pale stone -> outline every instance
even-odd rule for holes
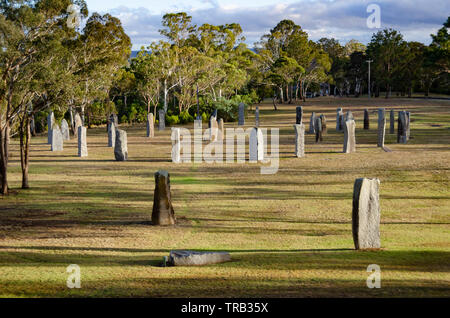
[[[154,201],[152,215],[152,225],[160,225],[164,226],[169,225],[174,225],[176,222],[174,211],[171,200],[170,178],[170,174],[166,171],[161,170],[155,173],[155,180]]]
[[[410,112],[406,112],[406,119],[407,123],[406,128],[406,140],[409,141],[410,137],[410,130],[411,124],[410,126],[411,120],[411,116]]]
[[[368,109],[364,109],[364,129],[367,130],[370,128],[370,124],[369,113]]]
[[[165,128],[165,114],[164,110],[159,110],[158,114],[159,116],[159,130],[164,130]]]
[[[325,135],[327,132],[327,123],[326,118],[324,114],[321,114],[319,118],[321,119],[322,135]]]
[[[116,130],[119,126],[118,120],[118,116],[114,113],[112,113],[109,118],[109,123],[112,123],[110,122],[114,123],[114,124],[116,128]]]
[[[351,153],[356,152],[356,148],[355,127],[355,122],[354,120],[350,120],[345,122],[344,129],[344,145],[343,152],[346,153]]]
[[[126,131],[118,129],[116,129],[116,134],[114,152],[116,161],[127,161],[128,159],[127,139],[127,135]]]
[[[56,151],[63,151],[63,137],[60,129],[58,125],[57,124],[53,124],[51,132],[51,151],[55,152]]]
[[[214,142],[218,140],[218,136],[219,132],[217,118],[218,117],[212,116],[211,115],[209,123],[210,131],[210,139],[208,139],[212,142]]]
[[[84,125],[83,124],[81,117],[78,113],[75,114],[75,118],[74,133],[75,137],[77,137],[78,132],[78,128]]]
[[[116,127],[113,121],[112,120],[109,124],[108,131],[108,147],[115,147],[116,129]]]
[[[69,126],[66,120],[64,118],[61,123],[61,131],[63,138],[63,140],[67,141],[70,140],[70,133]]]
[[[227,252],[207,252],[185,251],[171,251],[169,257],[169,265],[174,266],[200,266],[205,265],[216,264],[231,261],[231,255]]]
[[[147,137],[150,138],[154,138],[154,117],[153,113],[149,113],[147,117]]]
[[[296,157],[300,158],[305,156],[305,125],[303,124],[297,124],[299,125],[294,125],[295,133],[296,134],[295,141],[295,153]]]
[[[345,116],[345,122],[349,120],[354,120],[354,117],[351,111],[348,111]]]
[[[395,134],[395,113],[393,109],[390,112],[390,129],[389,133],[391,134]]]
[[[315,112],[314,111],[311,115],[310,119],[309,132],[310,134],[314,134],[316,130],[315,128],[316,118]]]
[[[384,108],[380,108],[379,110],[378,108],[378,135],[377,146],[380,147],[384,147],[385,135],[385,129],[386,123],[385,110]]]
[[[239,118],[238,125],[241,126],[245,125],[245,104],[241,103],[239,105]]]
[[[297,108],[296,106],[296,124],[299,125],[303,123],[302,121],[303,119],[303,108],[302,106],[298,106]]]
[[[86,157],[88,156],[87,141],[87,128],[82,126],[81,126],[79,127],[78,128],[78,135],[77,133],[78,141],[78,157]]]
[[[220,118],[218,123],[219,129],[219,140],[224,140],[225,133],[224,126],[224,122],[222,118]]]
[[[176,163],[180,163],[181,161],[181,140],[180,129],[178,128],[172,128],[172,133],[171,137],[172,143],[172,149],[171,154],[172,162]]]
[[[379,248],[381,247],[380,238],[380,212],[379,189],[380,183],[379,179],[373,179],[361,178],[356,180],[354,185],[353,200],[352,223],[353,240],[354,240],[355,249],[364,249]]]
[[[48,144],[52,145],[52,131],[53,127],[55,124],[55,119],[53,111],[51,111],[47,117],[48,135]]]
[[[249,161],[252,162],[263,161],[264,159],[264,137],[261,129],[257,127],[253,128],[250,134],[249,143]]]

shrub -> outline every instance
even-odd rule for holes
[[[194,119],[193,116],[190,115],[188,111],[184,111],[180,113],[179,118],[181,124],[186,124],[192,122],[193,122]]]
[[[204,111],[201,116],[202,117],[202,121],[204,122],[208,122],[208,116]]]
[[[128,119],[126,115],[123,115],[120,120],[120,123],[125,123],[129,120]]]
[[[176,115],[166,115],[166,123],[170,126],[178,124],[180,121],[178,116]]]

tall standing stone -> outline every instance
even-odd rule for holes
[[[218,133],[219,139],[223,141],[224,139],[225,134],[224,127],[224,122],[222,118],[220,118],[218,123],[219,129]]]
[[[109,122],[113,122],[116,128],[117,129],[119,125],[118,121],[118,117],[117,114],[113,113],[110,115]]]
[[[171,199],[170,176],[168,172],[162,170],[155,173],[155,180],[154,201],[152,215],[152,224],[161,226],[174,225],[176,221]]]
[[[352,219],[352,230],[355,249],[364,249],[379,248],[381,247],[380,238],[380,213],[379,190],[380,183],[379,179],[373,179],[361,178],[356,180],[354,185]]]
[[[389,133],[392,134],[396,133],[395,132],[395,113],[393,109],[390,112],[390,129]]]
[[[400,111],[398,114],[398,123],[397,142],[399,143],[406,144],[408,140],[407,137],[408,124],[408,120],[407,115],[405,111]]]
[[[81,117],[77,112],[75,115],[75,121],[74,119],[75,124],[74,129],[74,135],[77,136],[78,132],[78,128],[84,125],[83,124]]]
[[[238,125],[240,126],[244,126],[245,124],[245,104],[241,102],[239,105],[239,118]]]
[[[316,116],[314,111],[311,115],[310,119],[309,132],[310,134],[314,134],[316,130],[315,126],[316,122]]]
[[[127,137],[127,135],[126,131],[118,129],[116,129],[116,133],[115,144],[114,152],[116,161],[127,161],[128,159]]]
[[[411,116],[410,112],[406,112],[406,140],[409,141],[410,137],[410,130]]]
[[[150,138],[154,138],[154,118],[153,113],[149,113],[147,117],[147,137]]]
[[[164,110],[159,110],[158,115],[159,113],[159,130],[165,130],[165,114]]]
[[[345,122],[349,120],[354,120],[354,117],[351,111],[349,110],[346,114],[345,118]]]
[[[70,140],[70,133],[69,126],[66,120],[64,118],[61,123],[61,131],[63,138],[64,141],[66,141]]]
[[[217,117],[211,115],[209,123],[210,131],[210,141],[213,142],[217,141],[218,139],[218,133],[219,135],[218,126]]]
[[[299,125],[294,125],[295,133],[296,134],[295,141],[295,153],[296,157],[300,158],[305,156],[305,125],[303,124],[297,124]]]
[[[302,121],[303,119],[303,108],[302,106],[298,106],[297,108],[296,106],[296,124],[299,125],[303,123]]]
[[[324,114],[322,114],[320,115],[321,123],[322,131],[322,135],[325,135],[327,132],[327,125],[326,118]]]
[[[322,121],[320,117],[316,117],[315,122],[315,139],[316,143],[322,142],[323,141],[322,132]]]
[[[77,132],[78,140],[78,157],[86,157],[88,156],[87,141],[87,128],[82,126],[81,126],[79,127],[78,128],[78,134]]]
[[[344,132],[345,126],[345,115],[342,111],[341,114],[339,116],[339,122],[340,128],[340,132]]]
[[[63,151],[63,137],[60,129],[58,125],[54,124],[51,130],[52,133],[51,138],[51,150],[52,152],[59,151]]]
[[[55,119],[53,111],[51,111],[47,117],[48,135],[48,144],[52,145],[52,131],[53,127],[55,124]]]
[[[369,113],[368,109],[364,109],[364,130],[369,130],[370,128],[370,124]]]
[[[377,146],[380,147],[384,147],[385,135],[386,118],[385,117],[385,110],[384,108],[380,108],[379,110],[378,108],[378,135]]]
[[[181,138],[180,129],[178,128],[172,128],[172,133],[171,137],[172,143],[172,149],[171,154],[172,162],[176,163],[180,163],[181,161]]]
[[[344,143],[343,152],[346,153],[351,153],[356,152],[356,147],[355,126],[355,121],[353,120],[349,120],[345,122],[344,129]]]
[[[259,108],[260,107],[256,106],[255,113],[255,127],[259,127],[259,114],[260,116]]]
[[[338,108],[337,110],[336,119],[336,131],[338,132],[342,132],[344,129],[344,114],[342,108]]]
[[[249,143],[249,161],[251,162],[255,162],[264,160],[264,137],[261,129],[257,127],[253,128],[250,134]]]
[[[108,147],[115,147],[116,131],[116,127],[113,121],[112,120],[109,124],[108,131]]]

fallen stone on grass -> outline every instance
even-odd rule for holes
[[[181,250],[179,251],[171,251],[169,257],[168,264],[172,266],[200,266],[205,265],[216,264],[231,261],[231,255],[227,252],[199,252],[193,251]]]

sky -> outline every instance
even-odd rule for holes
[[[282,1],[266,0],[115,0],[86,0],[90,12],[109,13],[121,19],[125,30],[132,40],[134,50],[138,50],[143,46],[147,46],[152,42],[162,39],[158,31],[161,27],[161,20],[163,15],[168,12],[186,12],[193,17],[193,23],[200,25],[204,23],[219,25],[230,23],[239,23],[244,31],[245,41],[250,47],[279,22],[284,19],[290,19],[307,31],[311,39],[317,40],[323,37],[334,37],[344,44],[352,38],[366,44],[370,41],[372,34],[383,28],[393,28],[401,32],[406,40],[422,42],[428,45],[431,41],[430,34],[435,33],[450,16],[450,0],[380,0],[376,1],[354,0],[286,0]],[[373,12],[366,12],[369,4],[377,4],[380,9],[381,24],[379,28],[368,28],[367,19]]]

